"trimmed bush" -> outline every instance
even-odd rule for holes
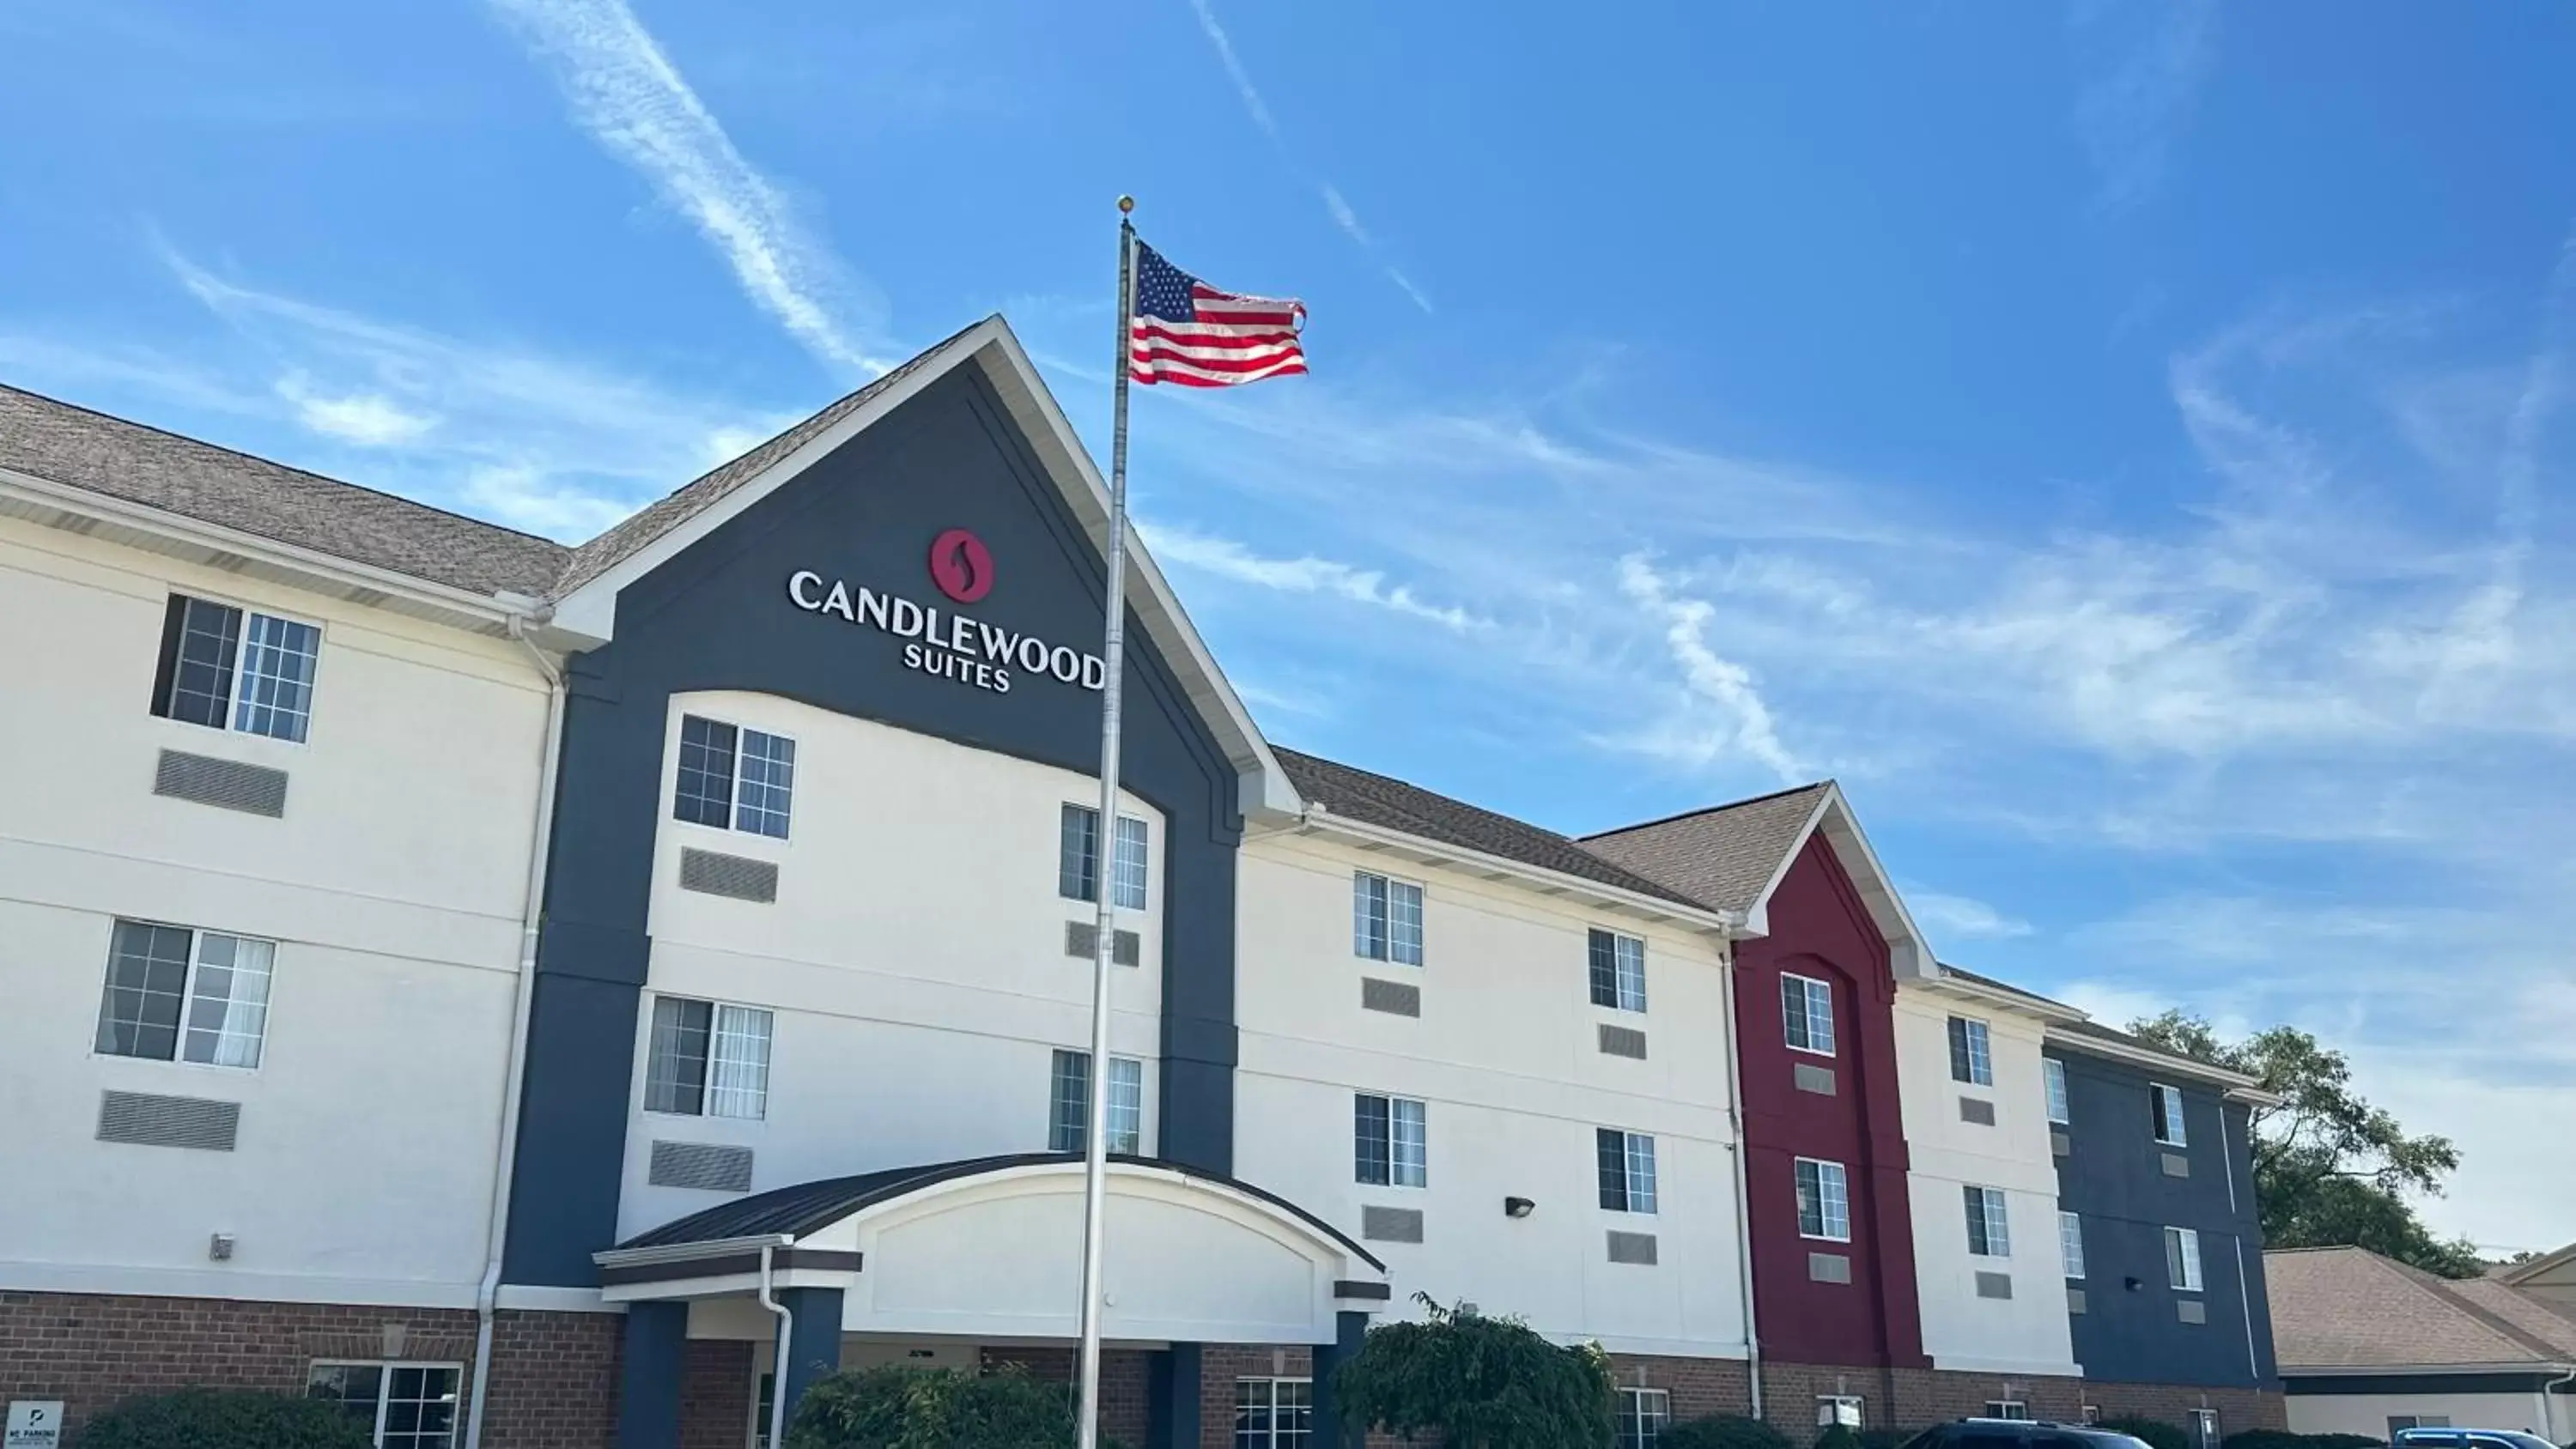
[[[1074,1402],[1070,1385],[1039,1380],[1018,1369],[983,1375],[899,1366],[837,1372],[815,1382],[800,1401],[787,1433],[787,1449],[1069,1449],[1076,1443]]]
[[[1916,1429],[1879,1428],[1865,1428],[1858,1435],[1860,1449],[1900,1449],[1924,1431]]]
[[[92,1417],[76,1436],[77,1449],[371,1449],[373,1427],[360,1423],[336,1403],[279,1393],[190,1389],[173,1393],[131,1397]]]
[[[2101,1420],[2095,1427],[2107,1431],[2126,1434],[2143,1441],[2153,1449],[2192,1449],[2192,1436],[2182,1427],[2161,1421],[2142,1417],[2121,1417]]]
[[[1566,1347],[1552,1343],[1516,1319],[1456,1313],[1417,1293],[1426,1321],[1390,1323],[1369,1332],[1360,1350],[1335,1372],[1334,1385],[1348,1427],[1380,1430],[1409,1440],[1436,1436],[1449,1449],[1566,1449],[1570,1446],[1607,1446],[1614,1440],[1616,1395],[1607,1357],[1597,1346]],[[1330,1426],[1317,1423],[1319,1442]]]
[[[1669,1425],[1658,1440],[1659,1449],[1794,1449],[1788,1437],[1768,1422],[1732,1415],[1720,1415]]]
[[[1856,1430],[1849,1426],[1837,1423],[1823,1428],[1816,1439],[1814,1449],[1860,1449],[1860,1439]]]

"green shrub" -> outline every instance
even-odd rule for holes
[[[2301,1440],[2305,1449],[2385,1449],[2386,1441],[2368,1435],[2333,1433],[2292,1436]]]
[[[1659,1449],[1793,1449],[1785,1434],[1767,1422],[1733,1415],[1720,1415],[1673,1424],[1664,1430],[1659,1440]]]
[[[1580,1449],[1611,1444],[1615,1433],[1616,1393],[1606,1357],[1597,1347],[1565,1347],[1552,1343],[1518,1320],[1454,1313],[1417,1294],[1427,1313],[1426,1321],[1391,1323],[1370,1331],[1357,1353],[1336,1371],[1333,1382],[1347,1425],[1418,1439],[1436,1434],[1447,1449]]]
[[[2142,1417],[2122,1417],[2102,1420],[2096,1427],[2107,1431],[2126,1434],[2143,1441],[2153,1449],[2192,1449],[2191,1435],[2181,1427],[2161,1421]]]
[[[1069,1385],[1039,1380],[1016,1368],[986,1376],[900,1366],[837,1372],[816,1381],[803,1395],[787,1433],[787,1449],[1068,1449],[1076,1443],[1074,1399]]]
[[[91,1418],[76,1437],[77,1449],[370,1449],[373,1431],[332,1402],[278,1393],[187,1389],[172,1393],[130,1397]]]
[[[1823,1428],[1816,1439],[1814,1449],[1860,1449],[1860,1439],[1856,1430],[1847,1425],[1837,1423]]]
[[[1918,1429],[1866,1428],[1860,1431],[1858,1438],[1860,1449],[1900,1449],[1923,1431]]]

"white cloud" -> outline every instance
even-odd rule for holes
[[[1309,555],[1292,558],[1263,557],[1237,542],[1176,527],[1138,524],[1156,558],[1238,582],[1292,594],[1319,594],[1396,612],[1458,632],[1488,627],[1490,623],[1456,607],[1427,604],[1404,585],[1388,586],[1383,572]]]
[[[1714,610],[1706,601],[1676,596],[1671,582],[1639,554],[1621,558],[1618,568],[1620,588],[1639,609],[1662,626],[1667,647],[1682,673],[1682,690],[1690,703],[1663,725],[1624,739],[1626,747],[1699,767],[1739,754],[1758,762],[1785,780],[1798,780],[1803,768],[1781,743],[1771,711],[1756,687],[1753,672],[1715,652],[1706,638]]]
[[[1286,143],[1275,117],[1238,56],[1230,38],[1217,19],[1208,0],[1190,0],[1201,28],[1216,53],[1249,116],[1285,161],[1289,159]],[[1315,183],[1327,213],[1337,228],[1363,249],[1375,256],[1379,247],[1344,194],[1330,181]],[[1395,267],[1381,264],[1385,275],[1426,314],[1434,312],[1427,294]]]
[[[2088,0],[2069,11],[2070,30],[2081,78],[2072,116],[2073,129],[2097,175],[2096,203],[2106,211],[2121,211],[2150,199],[2165,184],[2177,142],[2212,60],[2217,0],[2178,0],[2152,6],[2122,6],[2106,0]]]
[[[1910,887],[1900,891],[1912,915],[1937,938],[1977,941],[2003,940],[2032,936],[2037,929],[2028,921],[2008,914],[1986,902],[1970,897]]]
[[[315,432],[363,446],[382,447],[410,442],[436,426],[436,417],[406,410],[381,393],[355,393],[335,397],[315,392],[304,379],[291,375],[278,383],[278,393],[295,406],[301,423]]]
[[[777,188],[743,158],[721,126],[623,0],[491,0],[533,46],[551,62],[577,122],[607,149],[648,178],[724,257],[747,295],[817,357],[874,373],[890,366],[843,314],[841,268],[794,216]]]

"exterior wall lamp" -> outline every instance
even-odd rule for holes
[[[1534,1212],[1535,1202],[1529,1198],[1517,1196],[1507,1196],[1504,1201],[1503,1210],[1508,1218],[1519,1219],[1528,1217]]]

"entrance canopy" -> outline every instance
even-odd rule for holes
[[[616,1302],[724,1299],[757,1294],[765,1254],[773,1292],[804,1288],[839,1290],[844,1332],[1005,1340],[1076,1336],[1083,1218],[1084,1163],[1067,1154],[1030,1154],[969,1160],[823,1180],[757,1194],[678,1220],[595,1255],[605,1299]],[[1331,1344],[1340,1312],[1375,1310],[1390,1295],[1384,1263],[1318,1217],[1265,1191],[1217,1174],[1160,1160],[1118,1157],[1108,1167],[1104,1330],[1110,1338],[1142,1342]]]

